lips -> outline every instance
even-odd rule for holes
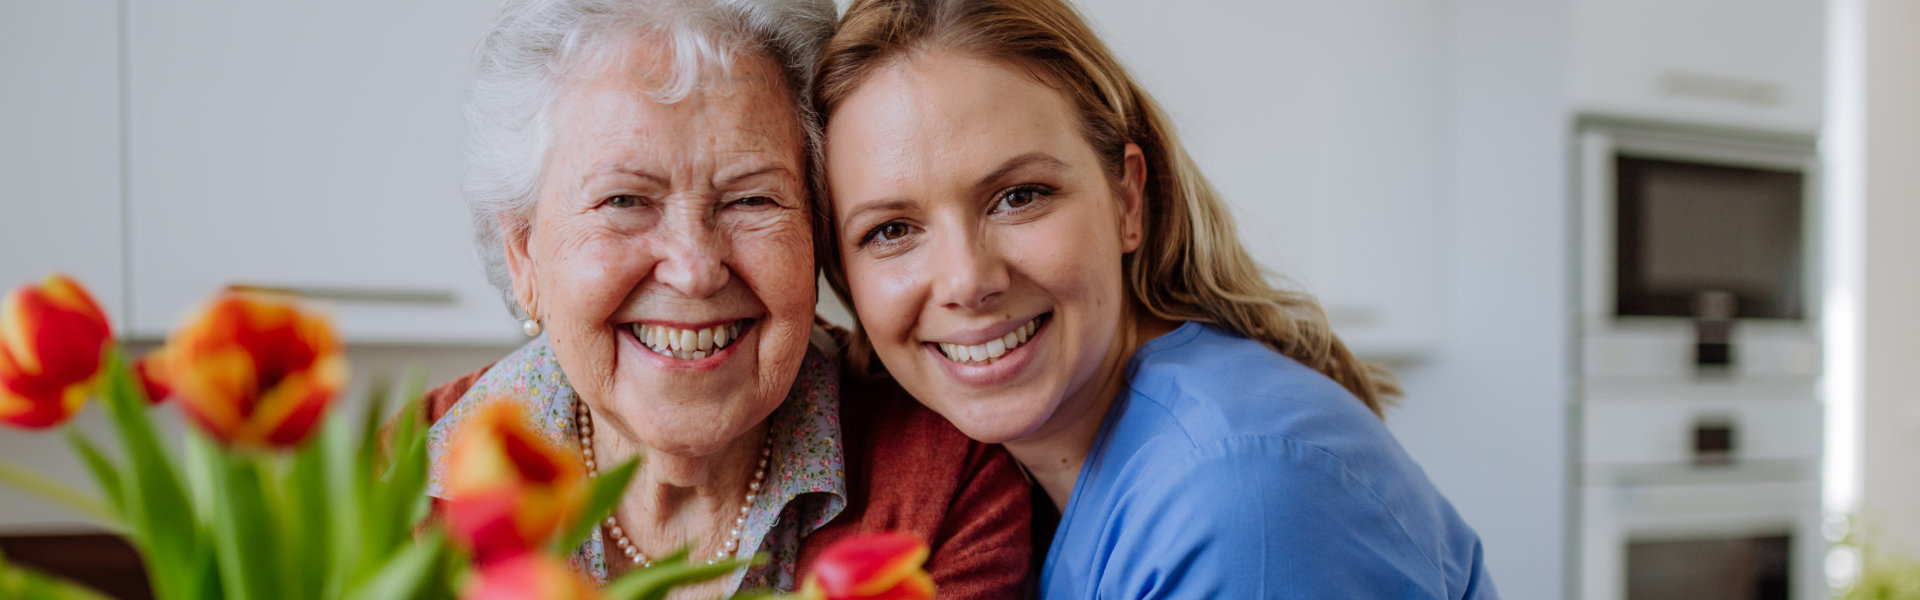
[[[972,365],[983,365],[992,363],[1008,353],[1025,344],[1038,332],[1040,327],[1050,318],[1051,313],[1046,313],[1027,322],[1001,337],[990,340],[984,343],[969,345],[943,342],[935,344],[943,356],[957,363]]]
[[[736,321],[695,329],[685,329],[656,324],[634,323],[628,326],[636,338],[645,347],[660,355],[685,360],[699,360],[718,353],[731,345],[754,323],[754,319],[742,319]]]

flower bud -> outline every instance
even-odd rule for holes
[[[512,401],[478,398],[473,400],[487,403],[455,435],[448,453],[445,512],[454,540],[472,551],[476,562],[482,564],[514,557],[541,547],[584,508],[588,486],[580,456],[532,432],[521,409]]]
[[[66,276],[54,274],[37,286],[25,285],[11,292],[0,307],[0,422],[31,429],[47,428],[66,422],[81,409],[86,399],[97,391],[103,379],[103,353],[112,341],[111,328],[104,313],[83,286]]]
[[[347,363],[334,331],[326,317],[303,307],[290,297],[229,290],[218,295],[174,334],[162,351],[161,381],[171,388],[187,417],[209,434],[226,445],[292,447],[307,439],[347,380]]]

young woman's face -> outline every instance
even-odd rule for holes
[[[1068,98],[1022,71],[1003,63],[937,52],[894,63],[873,74],[835,109],[827,130],[827,170],[842,254],[857,314],[883,363],[904,388],[977,441],[1003,443],[1066,428],[1083,419],[1099,419],[1101,381],[1127,359],[1118,337],[1129,298],[1121,258],[1140,244],[1139,149],[1128,145],[1128,176],[1116,185],[1082,134]]]

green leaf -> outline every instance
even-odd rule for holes
[[[38,600],[109,600],[109,597],[71,582],[25,569],[11,568],[0,560],[0,598]]]
[[[386,407],[390,382],[383,377],[376,377],[370,387],[368,412],[363,417],[358,435],[354,442],[356,450],[350,475],[354,495],[351,502],[357,509],[358,518],[349,528],[358,530],[358,544],[348,556],[353,566],[348,575],[349,582],[361,580],[386,561],[403,541],[404,532],[398,533],[386,530],[375,525],[391,522],[389,514],[399,509],[384,502],[378,485],[380,452],[379,430]]]
[[[402,550],[364,581],[353,587],[346,597],[357,598],[403,599],[420,597],[439,580],[440,569],[444,566],[444,555],[449,547],[445,534],[434,533],[426,536],[409,547]]]
[[[126,510],[124,495],[121,488],[122,477],[119,469],[86,435],[76,428],[69,428],[67,432],[69,443],[81,457],[99,486],[106,495],[109,505],[115,512],[115,528],[123,530],[125,526],[120,517]]]
[[[202,537],[197,520],[182,516],[194,514],[171,454],[162,445],[140,397],[141,392],[124,363],[119,348],[113,348],[106,355],[107,388],[105,396],[107,408],[131,465],[120,486],[125,493],[126,523],[148,564],[159,597],[169,599],[219,597],[219,590],[202,588],[204,582],[192,576],[198,566],[192,562]]]
[[[281,544],[286,551],[285,578],[282,587],[283,597],[293,599],[320,598],[330,573],[328,560],[333,556],[331,546],[334,541],[330,529],[334,524],[334,507],[330,506],[327,480],[324,438],[316,438],[303,445],[295,454],[283,480],[284,502],[275,503],[282,530],[289,536]]]
[[[557,554],[564,554],[579,546],[591,533],[595,527],[611,513],[636,473],[641,461],[641,457],[636,457],[609,471],[601,474],[591,481],[587,502],[582,512],[569,523],[550,549]]]
[[[102,525],[116,526],[120,521],[107,506],[96,499],[63,483],[4,461],[0,461],[0,484],[5,484],[40,497],[54,504],[67,508],[87,517]]]
[[[631,571],[610,583],[603,592],[608,600],[663,600],[672,589],[679,586],[710,580],[729,574],[737,568],[764,563],[767,557],[763,552],[747,560],[733,560],[717,561],[711,564],[688,562],[684,549],[674,555],[647,568]]]
[[[278,543],[284,543],[277,534],[275,520],[268,507],[258,464],[254,455],[229,453],[215,453],[215,488],[221,507],[211,523],[223,587],[229,598],[244,600],[278,598],[277,588],[280,567]]]
[[[324,421],[320,434],[320,452],[323,459],[328,502],[336,525],[330,528],[330,555],[327,562],[330,568],[323,597],[333,598],[356,578],[364,550],[364,507],[362,491],[366,484],[355,477],[359,467],[355,455],[356,444],[350,437],[352,431],[345,417],[337,414]]]

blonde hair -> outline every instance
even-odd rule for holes
[[[1017,65],[1071,99],[1080,118],[1083,134],[1102,161],[1110,182],[1117,186],[1123,180],[1125,144],[1137,144],[1145,155],[1146,173],[1142,246],[1122,260],[1136,308],[1163,319],[1206,322],[1261,342],[1340,383],[1377,415],[1400,391],[1392,375],[1379,366],[1357,359],[1332,331],[1324,309],[1310,294],[1271,286],[1240,242],[1228,208],[1182,147],[1165,113],[1135,82],[1074,9],[1061,0],[855,0],[822,57],[813,90],[817,114],[829,116],[871,73],[892,62],[943,49]],[[844,265],[838,253],[830,199],[821,185],[816,217],[816,249],[829,284],[842,300],[852,306]],[[871,348],[857,322],[848,356],[863,369],[871,360]]]

